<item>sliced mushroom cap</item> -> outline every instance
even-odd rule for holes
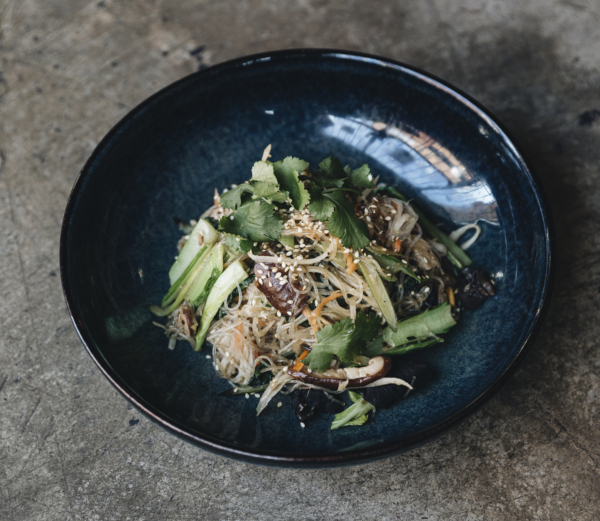
[[[329,369],[323,373],[309,372],[307,366],[303,366],[301,370],[294,370],[292,365],[288,369],[288,374],[297,379],[307,383],[330,389],[336,390],[347,381],[347,387],[358,387],[366,385],[379,379],[387,375],[391,368],[391,361],[390,357],[378,356],[370,359],[368,366],[350,368],[334,369]]]
[[[308,300],[308,295],[300,293],[302,285],[297,281],[290,281],[289,275],[282,266],[275,263],[265,263],[257,262],[254,268],[254,272],[257,280],[257,286],[265,296],[271,305],[285,316],[295,316],[305,308]],[[272,256],[272,253],[264,252],[262,256]]]

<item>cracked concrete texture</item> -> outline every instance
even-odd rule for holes
[[[0,0],[0,295],[0,520],[136,519],[343,519],[546,520],[595,520],[600,518],[600,355],[598,349],[600,294],[600,81],[600,4],[594,0],[461,1],[285,1],[135,0],[130,2],[71,0]],[[201,67],[252,52],[298,46],[347,48],[389,56],[428,70],[464,89],[498,115],[532,159],[547,191],[556,220],[559,268],[552,308],[540,337],[515,377],[482,410],[444,437],[408,454],[360,467],[314,471],[268,469],[229,461],[183,443],[140,416],[104,379],[80,344],[67,316],[58,276],[58,242],[63,209],[77,173],[99,140],[127,111],[160,88]]]

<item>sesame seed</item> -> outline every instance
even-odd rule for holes
[[[299,266],[296,271],[301,272],[302,270],[301,266],[300,268]]]
[[[287,314],[290,316],[292,316],[292,311],[288,311]]]
[[[263,280],[262,282],[262,279],[258,279],[258,283],[261,284],[262,284]]]
[[[354,259],[353,262],[354,264],[358,264],[359,263],[359,259]]]
[[[279,317],[283,316],[282,315],[280,311],[277,311],[277,316]]]
[[[247,392],[245,395],[246,400],[247,398],[248,400],[250,396]]]
[[[256,273],[263,274],[263,271],[261,270],[255,270],[258,272]]]
[[[209,359],[212,357],[210,355],[206,355],[206,358]]]
[[[302,233],[302,228],[300,227],[298,227],[298,232],[301,233]]]
[[[391,210],[392,215],[393,214],[396,214],[398,212],[395,210]]]
[[[329,234],[329,231],[326,229],[324,232],[326,235]]]
[[[277,269],[279,268],[275,267],[271,270],[275,273],[279,270]]]
[[[288,300],[287,303],[289,304],[293,304],[294,303],[293,300]]]
[[[281,407],[282,406],[282,402],[278,402],[277,407]]]
[[[305,428],[305,424],[302,422],[300,422],[301,427],[304,428]]]
[[[373,201],[376,202],[378,202],[378,199],[374,197],[373,196]]]
[[[386,217],[385,218],[386,221],[390,221],[391,219],[392,218],[388,216]]]
[[[256,305],[256,300],[252,300],[252,305]]]
[[[303,260],[303,256],[302,255],[298,255],[296,258],[299,260]]]
[[[258,246],[258,243],[256,242],[254,243],[253,244],[254,247]]]
[[[234,220],[234,215],[231,215],[230,218],[230,220]]]
[[[355,257],[359,257],[359,255],[360,255],[358,251],[354,253]]]
[[[367,216],[366,218],[367,222],[371,222],[372,221],[371,217]]]
[[[290,251],[289,250],[286,254],[286,256],[292,256],[292,252]]]
[[[272,287],[272,282],[270,282],[268,283],[269,287]]]

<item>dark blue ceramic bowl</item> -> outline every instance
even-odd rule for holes
[[[206,69],[165,88],[130,112],[99,144],[77,180],[66,208],[61,239],[61,275],[67,304],[79,336],[101,371],[128,400],[167,430],[209,451],[249,462],[285,466],[312,467],[352,464],[381,458],[413,448],[433,438],[459,422],[487,400],[512,373],[538,329],[549,298],[553,268],[549,214],[533,172],[504,130],[486,110],[443,81],[392,60],[355,53],[324,50],[293,50],[241,58]],[[375,423],[330,432],[331,416],[324,416],[301,429],[285,396],[281,409],[272,403],[258,419],[255,414],[257,399],[218,397],[229,385],[215,376],[209,359],[181,343],[171,352],[162,331],[154,326],[147,305],[159,302],[169,285],[167,275],[180,233],[170,218],[193,219],[211,204],[213,192],[249,178],[251,166],[271,142],[275,159],[296,155],[314,164],[333,153],[350,166],[368,163],[382,181],[396,185],[447,231],[477,220],[483,228],[483,236],[469,251],[474,263],[495,275],[498,296],[464,317],[443,344],[408,357],[431,364],[437,377],[430,385],[390,410],[377,411]]]

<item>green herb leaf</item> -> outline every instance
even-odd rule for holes
[[[252,189],[254,193],[254,198],[263,198],[271,202],[285,202],[289,197],[288,193],[280,191],[279,185],[261,181],[252,183]]]
[[[254,164],[252,168],[252,180],[265,182],[273,184],[277,184],[278,182],[276,177],[275,177],[273,165],[265,161],[259,161]]]
[[[246,239],[238,237],[231,235],[226,235],[225,240],[225,244],[230,251],[236,254],[244,254],[253,249],[253,243],[250,239]]]
[[[310,201],[310,196],[308,192],[304,187],[304,183],[299,180],[299,173],[305,170],[308,165],[305,161],[291,157],[286,157],[283,161],[279,161],[273,164],[275,176],[282,190],[287,191],[295,209],[301,211]]]
[[[347,176],[339,159],[334,156],[330,156],[330,157],[322,161],[319,165],[320,170],[319,170],[312,176],[311,180],[316,184],[324,188],[329,187],[342,187]]]
[[[360,310],[356,316],[357,320],[353,321],[348,317],[341,321],[324,327],[316,333],[318,342],[313,346],[312,350],[306,358],[306,362],[312,371],[323,372],[328,368],[335,354],[341,361],[348,363],[355,363],[356,358],[360,356],[367,343],[376,337],[382,323],[381,318],[375,314],[367,315]]]
[[[248,184],[244,183],[226,192],[221,195],[221,205],[225,208],[234,210],[243,204],[244,195],[247,193],[252,193],[252,187]]]
[[[349,177],[350,184],[354,187],[371,188],[375,187],[373,180],[373,176],[371,173],[368,165],[364,164],[363,166],[350,172]]]
[[[342,192],[323,193],[323,197],[332,202],[335,206],[335,210],[325,224],[329,230],[334,236],[339,238],[343,246],[355,249],[361,249],[365,247],[369,244],[369,232],[366,223],[355,216],[354,209],[354,205],[346,198]]]
[[[335,210],[335,206],[332,201],[324,196],[321,188],[315,186],[310,189],[311,202],[309,206],[309,211],[314,214],[317,220],[324,221],[330,217]]]
[[[219,225],[220,231],[250,239],[255,242],[259,241],[263,242],[276,240],[281,233],[283,226],[281,219],[275,212],[276,208],[272,205],[261,200],[255,200],[240,206],[234,214],[221,218]]]

